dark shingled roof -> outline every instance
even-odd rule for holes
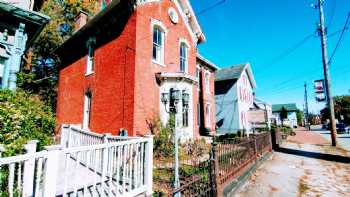
[[[234,79],[238,79],[243,71],[246,65],[247,64],[238,64],[240,65],[235,65],[228,68],[224,68],[219,70],[215,73],[215,81],[222,81]]]
[[[291,112],[299,110],[298,109],[295,103],[290,103],[288,104],[276,104],[272,105],[272,111],[275,112],[280,112],[282,109],[283,106],[287,111]]]

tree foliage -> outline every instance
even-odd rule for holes
[[[346,95],[342,96],[336,96],[332,99],[334,99],[334,105],[335,115],[338,120],[341,120],[341,116],[345,117],[344,118],[344,122],[347,124],[350,124],[350,97],[349,95]],[[330,118],[330,116],[328,108],[325,108],[321,110],[322,120],[324,121]]]
[[[283,106],[282,108],[279,115],[280,115],[280,118],[282,122],[282,124],[284,120],[288,118],[288,112]]]
[[[98,11],[98,0],[46,0],[43,4],[39,12],[48,16],[52,19],[45,27],[26,56],[24,70],[18,74],[18,87],[19,87],[26,91],[37,94],[55,111],[56,97],[56,88],[58,76],[58,70],[59,58],[54,54],[54,50],[57,48],[74,33],[74,20],[79,11],[82,10],[86,11],[92,15]]]
[[[48,107],[37,97],[18,89],[18,91],[0,90],[0,142],[4,144],[6,149],[5,156],[11,156],[23,152],[23,145],[27,143],[30,140],[39,140],[38,145],[40,150],[44,146],[52,143],[55,125],[55,118],[50,108]]]
[[[304,115],[303,111],[297,110],[296,114],[297,118],[297,123],[300,127],[303,123]]]

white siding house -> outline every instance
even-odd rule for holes
[[[254,97],[254,90],[256,85],[251,68],[249,63],[234,66],[217,71],[215,77],[215,91],[216,107],[217,133],[219,134],[235,133],[239,131],[245,131],[250,134],[252,126],[249,121],[248,112],[253,105]]]

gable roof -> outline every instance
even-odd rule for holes
[[[220,69],[219,68],[218,66],[217,66],[213,63],[207,59],[203,57],[203,56],[198,53],[197,54],[197,62],[205,63],[204,64],[204,66],[208,67],[213,70],[215,71]]]
[[[281,111],[283,107],[289,112],[293,112],[298,110],[298,109],[295,103],[289,103],[287,104],[273,104],[272,107],[272,111],[275,112],[279,112]]]
[[[190,25],[193,32],[197,38],[198,39],[198,43],[205,42],[206,39],[204,34],[199,24],[198,20],[194,11],[189,0],[178,0],[179,3],[181,8],[182,8],[185,13],[184,13],[188,18],[189,25]]]
[[[254,103],[258,104],[262,104],[268,106],[272,106],[270,104],[265,101],[262,100],[257,98],[254,98]]]
[[[256,83],[249,63],[243,63],[245,64],[240,64],[218,70],[215,74],[215,81],[222,81],[234,79],[239,79],[243,72],[246,71],[249,79],[253,88],[257,87],[256,86]]]

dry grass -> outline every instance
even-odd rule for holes
[[[306,183],[305,179],[308,177],[304,176],[299,180],[298,193],[298,197],[302,197],[310,188],[309,187]]]

